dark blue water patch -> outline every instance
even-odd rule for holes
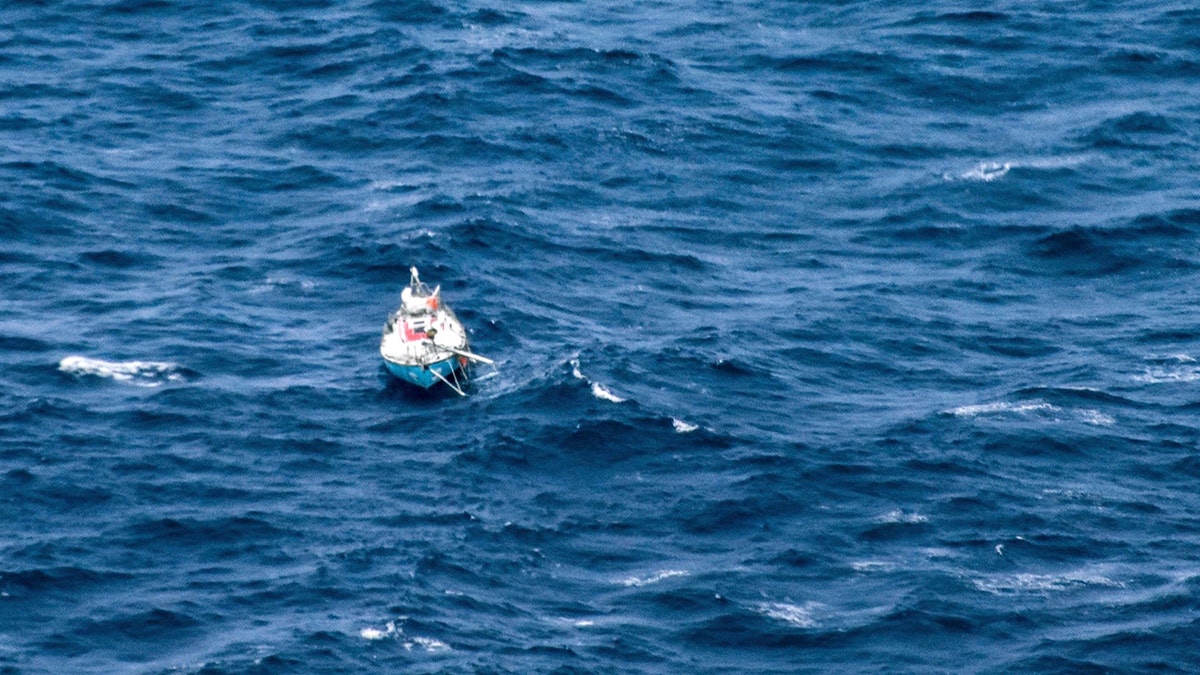
[[[469,15],[469,20],[474,23],[492,27],[512,24],[517,22],[524,18],[525,14],[521,12],[513,10],[505,10],[494,8],[482,8]]]
[[[0,132],[19,131],[27,131],[42,126],[46,126],[52,123],[20,115],[7,115],[0,118]]]
[[[11,241],[33,238],[38,239],[45,237],[70,237],[76,233],[76,226],[72,220],[63,217],[63,212],[72,212],[79,214],[88,210],[82,202],[54,197],[41,198],[38,203],[31,208],[11,209],[0,206],[0,231]],[[13,252],[7,252],[3,255],[12,256]]]
[[[1105,149],[1110,148],[1138,150],[1155,149],[1186,142],[1187,136],[1168,118],[1159,114],[1144,112],[1138,112],[1106,120],[1089,131],[1080,138],[1080,142],[1092,147]]]
[[[178,203],[151,202],[143,205],[146,215],[157,222],[180,223],[191,225],[212,225],[218,223],[219,219],[211,212],[200,209],[198,204],[190,203],[186,205]]]
[[[450,133],[438,133],[426,135],[415,140],[416,147],[432,154],[443,154],[461,158],[466,161],[484,164],[489,162],[520,158],[523,154],[520,149],[509,144],[475,135],[466,135]]]
[[[1194,78],[1200,74],[1200,60],[1184,57],[1178,54],[1151,48],[1130,47],[1110,50],[1100,60],[1108,74],[1134,78],[1148,77],[1163,78]]]
[[[84,192],[101,185],[120,187],[128,187],[130,183],[110,178],[103,178],[95,174],[50,160],[38,161],[11,161],[0,165],[0,169],[10,175],[10,179],[16,181],[31,181],[38,185],[68,192]]]
[[[205,616],[190,602],[171,610],[157,607],[140,611],[123,612],[110,617],[75,622],[68,632],[54,634],[45,638],[40,646],[52,654],[75,657],[107,651],[120,660],[130,663],[147,662],[152,660],[145,647],[155,645],[155,653],[160,654],[187,643],[206,626]]]
[[[1010,358],[1024,359],[1049,356],[1058,352],[1059,348],[1053,340],[1019,335],[999,335],[990,331],[984,334],[968,336],[959,342],[960,346],[965,350],[986,352]]]
[[[1105,672],[1114,667],[1145,672],[1186,672],[1195,662],[1189,653],[1188,636],[1197,627],[1193,623],[1183,626],[1164,628],[1159,632],[1149,633],[1142,631],[1123,630],[1090,639],[1083,638],[1057,641],[1042,648],[1048,652],[1051,648],[1071,655],[1065,656],[1046,654],[1013,662],[1013,667],[1048,673]]]
[[[103,12],[109,12],[119,15],[150,15],[162,13],[177,9],[174,3],[163,0],[120,0],[120,1],[101,8]]]
[[[333,279],[344,278],[364,279],[374,283],[391,283],[394,287],[393,292],[397,294],[415,260],[420,259],[425,252],[419,243],[405,244],[363,242],[341,234],[320,237],[311,242],[309,258],[299,258],[289,265],[299,272],[319,272],[322,277]],[[424,278],[453,278],[451,270],[434,267],[426,267],[422,269]],[[385,316],[377,318],[381,327]]]
[[[187,116],[194,115],[204,107],[203,101],[198,97],[179,90],[156,84],[146,84],[142,85],[115,85],[110,96],[133,105],[142,106],[155,112],[156,116],[176,114]]]
[[[299,532],[271,524],[267,514],[252,511],[244,515],[204,519],[184,518],[164,518],[144,520],[108,533],[107,537],[113,546],[133,553],[147,564],[153,564],[151,555],[159,554],[177,556],[185,553],[194,561],[221,562],[247,555],[269,559],[281,556],[272,542],[296,541],[303,536]]]
[[[900,25],[909,25],[946,24],[954,26],[963,26],[976,27],[982,25],[992,26],[999,24],[1007,23],[1010,19],[1010,15],[1003,12],[979,10],[971,11],[949,12],[919,16],[904,22]]]
[[[1045,401],[1059,406],[1082,405],[1095,405],[1123,409],[1147,408],[1153,406],[1122,395],[1096,389],[1084,388],[1049,387],[1040,386],[1023,388],[1013,393],[1023,399],[1035,401]]]
[[[354,155],[394,145],[397,140],[370,133],[370,129],[361,124],[353,122],[340,122],[333,124],[327,124],[291,131],[279,140],[284,144],[296,144],[310,149]]]
[[[344,185],[344,181],[337,175],[320,169],[311,165],[300,165],[279,169],[258,169],[233,173],[223,172],[217,176],[218,181],[228,186],[252,195],[279,192],[289,192],[337,187]]]
[[[53,397],[45,398],[39,397],[14,403],[11,409],[4,411],[0,416],[0,420],[16,424],[29,423],[36,423],[40,424],[50,420],[88,419],[90,413],[85,406],[68,399]],[[48,367],[37,370],[38,379],[42,379],[52,372]]]
[[[1193,267],[1194,263],[1168,254],[1125,244],[1120,233],[1114,238],[1104,231],[1092,228],[1075,227],[1042,237],[1029,245],[1029,253],[1032,259],[1039,263],[1039,271],[1046,274],[1082,277],[1095,277],[1126,273],[1153,266],[1152,270],[1158,270],[1164,267],[1179,269]]]
[[[83,252],[80,256],[82,262],[99,267],[123,270],[138,267],[156,267],[160,260],[155,256],[149,255],[143,252],[135,252],[107,249],[105,250]]]
[[[413,25],[447,22],[453,18],[448,9],[440,4],[423,0],[403,0],[399,2],[375,2],[371,7],[384,20],[400,24]]]
[[[34,507],[40,511],[62,515],[79,514],[94,514],[109,506],[119,504],[120,500],[115,493],[104,487],[77,483],[70,479],[47,478],[40,479],[17,491],[14,495],[20,498],[19,506],[22,510]]]
[[[25,336],[0,334],[0,350],[15,352],[43,353],[52,349],[52,345],[42,340]]]
[[[101,571],[74,567],[46,567],[11,571],[0,571],[0,587],[7,596],[23,603],[46,603],[62,601],[77,602],[82,594],[100,592],[107,586],[127,582],[135,577],[130,573],[112,570]]]

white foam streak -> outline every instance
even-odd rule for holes
[[[411,641],[404,643],[405,649],[411,651],[414,646],[418,646],[429,652],[449,651],[450,647],[446,643],[432,638],[418,637],[413,637]]]
[[[1017,162],[983,161],[966,170],[958,173],[945,172],[942,176],[944,180],[953,181],[992,182],[1005,177],[1013,168],[1023,168],[1037,170],[1052,170],[1069,168],[1081,165],[1091,159],[1088,155],[1069,155],[1065,156],[1024,158]]]
[[[382,631],[374,628],[365,628],[360,631],[360,636],[365,639],[373,641],[380,640],[389,635],[386,631]]]
[[[895,570],[895,565],[891,563],[879,561],[861,561],[850,563],[853,570],[860,573],[889,572]]]
[[[907,513],[902,510],[897,509],[889,512],[878,519],[880,523],[893,524],[918,524],[928,522],[928,517],[914,513]]]
[[[80,356],[69,356],[59,361],[59,371],[76,376],[95,376],[144,387],[160,387],[166,382],[177,382],[185,380],[178,365],[169,362],[134,361],[118,362],[108,361]]]
[[[1099,411],[1090,409],[1080,411],[1080,415],[1085,423],[1100,426],[1112,426],[1115,422],[1115,418]]]
[[[960,179],[971,181],[991,182],[1005,176],[1013,167],[1012,163],[984,162],[961,174]]]
[[[666,579],[675,577],[688,576],[688,572],[681,570],[664,570],[645,578],[633,577],[626,578],[619,583],[628,587],[639,587],[660,582]]]
[[[615,403],[621,403],[627,400],[615,394],[605,386],[597,382],[590,381],[582,372],[580,366],[580,362],[578,358],[574,358],[569,361],[572,367],[572,375],[577,379],[590,383],[590,388],[593,395],[599,399]]]
[[[409,637],[404,636],[404,631],[393,622],[387,623],[384,629],[372,628],[362,628],[359,634],[364,640],[375,641],[390,638],[398,640],[405,638],[401,644],[407,651],[411,651],[418,646],[428,652],[450,651],[450,646],[439,640],[432,638],[415,636]]]
[[[997,403],[980,404],[963,406],[952,409],[948,412],[953,415],[960,417],[973,417],[981,415],[1004,413],[1013,413],[1022,414],[1039,411],[1050,412],[1061,412],[1060,408],[1044,402],[1024,403],[996,402]]]
[[[597,398],[615,403],[620,403],[627,400],[614,394],[600,383],[593,382],[591,385],[592,394]]]
[[[1148,384],[1177,383],[1188,383],[1200,380],[1200,367],[1196,366],[1169,368],[1157,368],[1147,369],[1142,375],[1134,376],[1135,381]]]
[[[1075,409],[1067,410],[1042,401],[1016,403],[1000,401],[992,403],[961,406],[943,412],[959,417],[969,418],[994,415],[1019,415],[1026,416],[1036,414],[1052,415],[1055,422],[1063,418],[1074,418],[1091,425],[1100,426],[1113,426],[1117,420],[1110,415],[1095,409]],[[1097,390],[1079,389],[1079,391],[1095,391]]]
[[[974,580],[973,584],[979,590],[998,595],[1008,595],[1026,593],[1046,593],[1088,587],[1124,588],[1125,584],[1102,576],[1073,574],[1061,575],[1052,575],[1023,573]]]
[[[360,637],[372,641],[384,639],[386,637],[395,637],[399,632],[394,622],[389,622],[383,630],[372,628],[363,628],[360,632]]]
[[[312,280],[294,277],[286,275],[270,275],[260,284],[251,290],[254,293],[265,293],[270,291],[279,290],[287,292],[298,292],[302,294],[306,294],[311,292],[316,288],[316,283]]]
[[[799,628],[811,628],[817,625],[812,613],[813,606],[810,602],[804,606],[780,602],[759,603],[755,608],[758,612],[770,618],[782,621]]]
[[[675,431],[679,433],[689,433],[695,431],[699,428],[698,426],[679,419],[673,419],[672,422]]]

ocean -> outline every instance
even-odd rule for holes
[[[997,2],[982,11],[957,2],[595,2],[540,0],[10,1],[0,13],[0,673],[960,673],[1197,672],[1200,660],[1200,9],[1183,2]],[[474,366],[468,395],[411,388],[386,374],[378,351],[381,330],[413,267],[458,312],[477,352],[497,362]]]

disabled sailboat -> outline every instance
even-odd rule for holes
[[[402,380],[427,389],[441,382],[459,394],[465,396],[464,388],[468,381],[467,367],[472,361],[493,364],[493,360],[471,353],[467,334],[461,322],[441,298],[439,285],[431,291],[420,279],[417,268],[412,266],[410,284],[402,290],[400,307],[390,314],[384,329],[380,346],[380,352],[389,373]]]

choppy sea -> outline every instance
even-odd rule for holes
[[[581,2],[538,0],[285,1],[67,0],[0,4],[0,673],[394,673],[1196,672],[1200,650],[1200,10],[1185,2],[923,2]],[[380,332],[414,264],[464,320],[475,350],[498,363],[476,366],[467,398],[389,380],[378,354]]]

